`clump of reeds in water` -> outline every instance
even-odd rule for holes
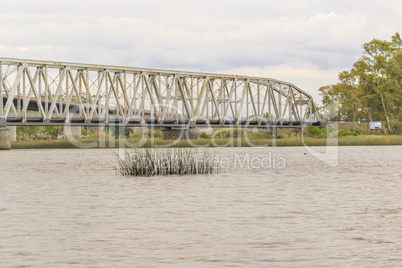
[[[143,149],[139,148],[127,149],[125,151],[115,155],[118,166],[115,171],[124,176],[155,176],[178,175],[188,175],[205,174],[220,173],[220,167],[216,160],[217,159],[213,153],[205,151],[200,152],[193,149],[157,149],[147,148]]]

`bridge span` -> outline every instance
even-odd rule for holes
[[[319,123],[312,96],[293,84],[269,78],[222,74],[187,72],[89,64],[4,58],[0,58],[0,126],[58,125],[95,126],[103,126],[121,124],[134,127],[143,126],[193,128],[206,125],[244,127],[297,127]]]

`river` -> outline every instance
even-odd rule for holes
[[[232,167],[221,174],[212,175],[155,177],[151,178],[123,177],[115,173],[114,149],[98,149],[22,150],[0,151],[0,267],[242,267],[394,267],[402,264],[402,146],[373,147],[339,147],[339,161],[334,168],[313,156],[304,147],[272,148],[234,148],[212,149],[221,157],[231,159]]]

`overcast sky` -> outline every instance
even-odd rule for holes
[[[335,83],[339,72],[350,67],[362,54],[362,44],[375,38],[389,40],[395,32],[402,32],[402,0],[335,0],[320,1],[312,0],[284,0],[280,1],[262,0],[204,0],[200,1],[180,0],[155,0],[139,1],[133,0],[107,1],[103,0],[93,1],[26,0],[10,1],[2,0],[0,10],[0,57],[24,58],[153,68],[241,74],[276,78],[293,83],[314,96],[320,86]]]

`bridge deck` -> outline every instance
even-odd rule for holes
[[[85,121],[84,117],[77,114],[69,114],[69,119],[67,122],[64,117],[57,117],[55,116],[51,119],[44,122],[42,118],[39,114],[29,113],[24,123],[22,116],[7,117],[7,125],[12,126],[62,126],[66,125],[95,127],[104,126],[116,126],[116,125],[132,127],[171,127],[175,128],[180,127],[204,127],[208,126],[215,127],[228,127],[251,128],[259,127],[262,128],[299,128],[303,126],[299,122],[283,121],[273,121],[252,119],[236,121],[237,120],[226,120],[221,122],[217,119],[210,120],[204,119],[199,119],[192,121],[187,118],[182,118],[178,119],[172,118],[167,118],[163,121],[158,122],[156,118],[147,114],[145,117],[138,116],[132,117],[128,120],[120,116],[110,115],[108,123],[105,118],[94,117],[91,121]],[[312,124],[307,123],[304,125],[319,125],[321,122],[313,122]]]

